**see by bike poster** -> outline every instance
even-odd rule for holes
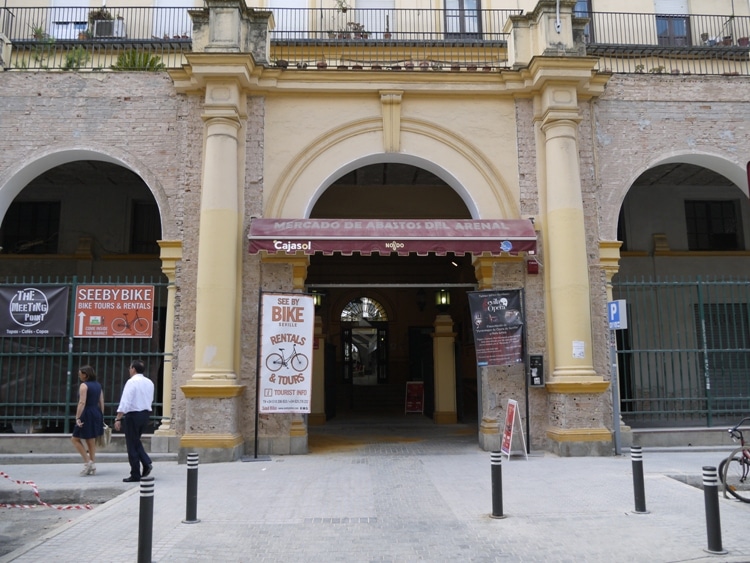
[[[74,319],[74,338],[151,338],[153,333],[153,320],[155,289],[153,285],[78,285],[75,290]]]
[[[298,293],[292,294],[263,293],[261,303],[261,321],[259,359],[258,412],[266,414],[273,413],[309,413],[311,405],[312,384],[312,363],[314,327],[314,305],[312,296]]]

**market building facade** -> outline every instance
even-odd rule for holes
[[[310,41],[272,40],[278,25],[273,8],[247,8],[242,2],[206,0],[204,8],[191,10],[190,48],[180,65],[153,72],[31,72],[10,68],[1,76],[0,214],[4,214],[2,263],[7,279],[48,275],[85,279],[134,275],[161,278],[161,418],[152,443],[167,450],[200,451],[204,460],[230,460],[251,452],[282,454],[307,453],[309,432],[334,417],[402,411],[406,382],[421,381],[424,391],[423,414],[441,425],[476,419],[478,445],[487,450],[499,450],[507,399],[519,401],[531,447],[565,455],[608,455],[616,432],[626,433],[613,405],[608,309],[615,275],[724,274],[740,276],[747,271],[750,214],[746,170],[748,140],[746,74],[615,73],[586,50],[594,19],[578,17],[576,1],[546,1],[504,17],[503,61],[453,70],[422,41],[382,51],[372,32],[313,43],[337,66],[310,59]],[[313,293],[317,298],[311,413],[255,415],[260,292]],[[524,303],[525,354],[543,357],[544,385],[530,385],[528,362],[477,368],[467,294],[474,291],[521,289]],[[695,218],[718,205],[725,219],[724,247],[694,244],[678,206],[689,200]],[[23,239],[8,213],[43,203],[60,215],[55,230]],[[353,41],[370,66],[342,64]],[[150,242],[138,234],[156,219]],[[48,250],[42,254],[22,245],[37,241]],[[424,66],[401,66],[419,56]]]

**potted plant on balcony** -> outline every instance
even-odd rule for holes
[[[343,13],[346,13],[349,7],[350,7],[347,2],[346,0],[334,0],[336,5],[337,9]]]

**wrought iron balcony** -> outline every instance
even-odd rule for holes
[[[726,15],[671,15],[647,13],[633,13],[595,12],[590,14],[579,14],[589,20],[584,32],[587,54],[599,57],[599,69],[616,73],[647,73],[749,75],[750,71],[748,64],[748,53],[750,49],[750,17]]]
[[[490,70],[507,68],[507,35],[504,30],[509,17],[522,12],[518,10],[322,9],[272,9],[274,24],[269,33],[271,42],[270,65],[288,69],[408,70]],[[12,68],[111,69],[124,56],[127,64],[118,68],[180,67],[184,62],[184,54],[192,49],[192,21],[187,8],[106,8],[72,7],[33,8],[0,8],[0,30],[13,44]],[[703,74],[750,74],[748,63],[750,17],[711,15],[665,15],[649,13],[595,12],[578,14],[577,24],[583,26],[586,55],[599,57],[598,70],[619,73],[660,72]]]

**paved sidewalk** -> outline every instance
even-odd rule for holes
[[[503,519],[489,518],[492,511],[490,454],[477,449],[475,428],[463,426],[430,427],[415,438],[409,429],[395,425],[358,436],[365,444],[324,433],[311,441],[313,453],[305,456],[272,456],[267,460],[199,465],[198,475],[197,523],[185,523],[187,467],[173,462],[156,462],[152,544],[153,562],[261,562],[409,562],[413,561],[604,562],[750,561],[750,542],[747,535],[750,505],[719,498],[724,555],[708,554],[703,490],[686,483],[700,483],[703,465],[717,466],[724,452],[643,452],[647,514],[635,514],[631,457],[561,458],[541,453],[502,461]],[[103,487],[123,487],[126,492],[26,546],[2,558],[0,562],[133,562],[137,560],[140,498],[138,485],[123,484],[128,469],[125,463],[101,463],[95,477],[79,478],[77,464],[9,466],[15,479],[35,480],[43,500],[47,490],[70,488],[93,492]],[[0,493],[8,493],[9,483],[0,482]]]

